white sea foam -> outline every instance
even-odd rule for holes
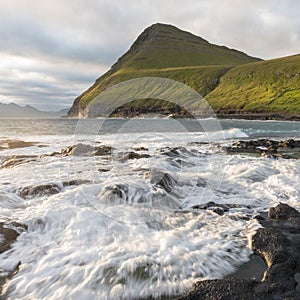
[[[110,145],[114,147],[112,158],[83,156],[75,157],[46,157],[8,169],[1,169],[0,186],[0,212],[2,220],[12,220],[28,225],[28,231],[21,234],[10,251],[0,254],[0,272],[4,273],[12,270],[21,262],[19,271],[8,284],[4,295],[9,299],[131,299],[137,296],[144,297],[180,294],[189,289],[197,279],[221,278],[230,273],[249,258],[251,252],[247,242],[259,224],[252,218],[256,213],[282,201],[300,209],[299,198],[300,164],[299,160],[276,160],[238,155],[229,156],[222,152],[220,145],[230,139],[248,137],[242,130],[236,128],[223,131],[206,133],[200,132],[174,133],[126,133],[97,135],[57,136],[15,136],[23,140],[34,141],[49,145],[44,148],[32,147],[0,151],[2,157],[14,154],[37,154],[49,153],[77,143]],[[90,181],[83,184],[64,187],[61,192],[54,195],[40,194],[25,200],[18,195],[21,188],[53,183],[62,186],[63,182],[82,179]],[[208,202],[242,205],[220,216],[209,210],[191,210],[191,206]],[[152,174],[159,171],[163,174],[169,174],[174,180],[169,193],[161,185],[151,181]],[[139,152],[150,154],[149,158],[122,160],[117,153],[142,147],[149,149]],[[171,153],[170,147],[184,146]],[[208,141],[212,143],[200,144]]]

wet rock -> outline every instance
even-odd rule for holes
[[[300,140],[295,140],[291,139],[284,141],[280,141],[265,139],[260,139],[256,140],[244,141],[239,141],[234,143],[230,146],[224,148],[227,153],[235,153],[248,154],[273,158],[298,159],[300,158]]]
[[[91,154],[93,155],[98,156],[104,156],[111,155],[111,153],[113,149],[112,147],[103,145],[101,146],[95,147],[95,151]]]
[[[134,159],[148,158],[151,156],[148,154],[140,154],[132,151],[130,152],[121,153],[117,156],[119,156],[121,161],[124,161]]]
[[[147,151],[150,149],[143,147],[137,147],[132,149],[135,151]]]
[[[297,217],[299,213],[297,210],[284,203],[280,203],[278,206],[270,208],[268,214],[269,218],[277,220],[286,220],[291,217],[292,218]]]
[[[206,299],[234,299],[238,300],[275,299],[289,299],[300,300],[300,294],[299,284],[300,262],[300,213],[296,210],[285,204],[281,203],[276,207],[270,209],[268,215],[264,214],[258,219],[264,228],[259,228],[256,233],[252,238],[252,247],[255,253],[261,257],[267,264],[267,268],[261,281],[257,280],[234,278],[230,277],[222,280],[207,280],[197,282],[189,293],[182,297],[176,298],[179,300]]]
[[[105,145],[95,147],[90,145],[79,143],[79,144],[71,146],[69,146],[63,149],[59,152],[54,152],[49,156],[61,155],[65,157],[66,156],[93,156],[91,155],[97,156],[101,156],[110,155],[113,148],[109,146],[103,146]]]
[[[27,198],[31,198],[39,196],[52,195],[59,193],[62,189],[62,186],[52,183],[54,184],[46,184],[35,186],[28,186],[23,188],[18,192],[20,196],[21,197],[25,199]]]
[[[12,222],[0,222],[0,234],[2,235],[2,239],[0,241],[0,253],[2,253],[7,250],[10,249],[11,245],[17,238],[20,234],[20,233],[25,231],[27,230],[27,226],[26,225],[11,221]]]
[[[93,152],[94,151],[94,147],[93,146],[80,143],[78,144],[73,146],[69,146],[61,150],[61,154],[64,156],[68,156],[72,155],[77,156],[87,155]]]
[[[64,181],[62,183],[63,187],[73,186],[77,186],[83,184],[88,184],[92,182],[90,180],[74,179],[76,180]]]
[[[32,142],[28,142],[20,140],[13,140],[7,139],[5,140],[0,140],[0,144],[2,149],[13,149],[29,147],[33,146],[38,145],[38,143]]]
[[[104,156],[111,155],[111,153],[113,149],[112,147],[103,145],[94,147],[94,146],[89,145],[80,143],[72,146],[67,146],[66,148],[62,148],[60,152],[56,151],[51,153],[52,154],[44,154],[40,156],[42,157],[47,157],[60,156],[64,157],[73,156]]]
[[[110,170],[109,169],[99,168],[98,171],[100,172],[104,172],[102,173],[106,172],[109,172]]]
[[[253,298],[252,289],[253,291],[254,284],[251,280],[239,279],[226,279],[222,280],[199,281],[195,284],[193,290],[189,294],[177,299],[184,300],[233,300],[256,299],[260,300],[267,299],[272,299],[270,298],[265,298],[265,295],[256,295],[256,298]]]
[[[0,169],[8,168],[12,168],[19,165],[37,160],[37,156],[27,155],[12,155],[14,156],[9,156],[3,159],[1,165],[0,164]]]
[[[167,148],[161,149],[158,151],[163,155],[164,155],[168,156],[172,158],[179,157],[191,156],[195,156],[199,153],[195,150],[188,150],[184,147],[176,147],[172,148],[168,147]]]
[[[212,201],[206,203],[193,206],[190,208],[195,209],[210,210],[220,215],[223,215],[224,213],[229,211],[229,209],[236,208],[240,208],[244,207],[244,206],[236,204],[219,204]],[[248,206],[247,208],[249,208]]]
[[[99,198],[100,198],[102,202],[112,205],[133,205],[137,204],[146,203],[147,198],[146,200],[145,194],[146,196],[147,192],[144,188],[140,187],[133,187],[129,185],[125,184],[112,184],[114,185],[110,185],[104,186],[99,194]]]
[[[128,186],[124,184],[116,184],[114,185],[104,186],[100,193],[100,198],[103,198],[110,201],[110,203],[118,204],[122,204],[128,201]]]
[[[23,224],[21,224],[17,222],[9,221],[11,222],[0,222],[0,237],[1,235],[0,244],[0,253],[2,253],[10,249],[12,244],[14,243],[21,232],[23,232],[27,231],[27,226]],[[0,299],[2,299],[1,296],[2,289],[6,282],[12,278],[18,271],[20,264],[19,262],[16,267],[2,276],[0,276]]]
[[[170,174],[157,170],[152,170],[150,176],[150,182],[155,186],[157,186],[162,188],[168,193],[170,193],[174,188],[177,183],[177,180],[173,178]]]

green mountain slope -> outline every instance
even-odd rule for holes
[[[237,66],[229,71],[222,77],[219,85],[210,93],[205,97],[214,109],[225,112],[226,111],[262,113],[300,114],[300,55],[296,55],[287,57]]]
[[[249,56],[239,51],[227,48],[228,47],[214,45],[201,38],[170,25],[160,24],[154,24],[146,29],[137,39],[128,51],[111,68],[108,72],[96,80],[95,84],[76,99],[72,107],[69,112],[69,116],[74,117],[80,116],[81,113],[90,102],[100,93],[107,88],[116,84],[130,79],[142,77],[163,77],[179,81],[188,85],[198,91],[203,97],[215,89],[219,83],[221,77],[230,69],[237,65],[258,61],[259,59]],[[158,107],[161,102],[147,99],[134,104],[144,108]]]

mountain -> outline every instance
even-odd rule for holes
[[[179,81],[187,84],[196,90],[203,96],[207,95],[210,92],[217,86],[221,77],[230,69],[237,65],[258,61],[261,59],[248,56],[242,52],[225,47],[212,44],[205,40],[188,32],[179,29],[174,26],[159,23],[151,26],[144,30],[126,53],[113,65],[109,71],[96,80],[95,84],[76,99],[68,114],[71,117],[75,117],[80,116],[88,104],[101,92],[109,87],[121,82],[134,78],[145,77],[163,77]],[[170,105],[159,101],[153,101],[138,102],[139,107],[164,107]]]
[[[252,57],[242,52],[222,46],[212,44],[200,37],[179,29],[174,26],[159,23],[146,28],[140,35],[125,54],[119,58],[109,71],[97,79],[93,86],[92,86],[75,100],[68,114],[71,118],[84,116],[93,117],[102,116],[99,112],[92,108],[85,110],[88,104],[103,91],[114,85],[131,79],[145,77],[158,77],[172,79],[186,84],[202,95],[219,116],[246,116],[250,118],[263,115],[287,118],[300,115],[300,55],[264,61],[258,58]],[[113,115],[130,117],[151,112],[166,114],[172,113],[179,115],[187,113],[179,107],[168,101],[152,99],[139,99],[123,105],[113,112]],[[195,102],[192,108],[192,113],[199,114],[203,109],[200,103]],[[106,101],[104,105],[111,105]]]
[[[54,118],[64,116],[68,115],[67,114],[67,110],[62,110],[58,112],[47,112],[41,111],[29,105],[23,106],[18,105],[14,103],[4,104],[5,103],[0,103],[0,118]]]
[[[69,109],[62,109],[58,111],[50,111],[46,113],[50,114],[53,117],[57,118],[58,117],[66,117],[68,114]]]

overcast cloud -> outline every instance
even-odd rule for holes
[[[213,43],[223,45],[243,51],[250,55],[267,59],[300,53],[300,1],[296,0],[163,0],[157,0],[47,0],[43,1],[31,0],[0,1],[0,102],[12,102],[32,105],[43,110],[55,110],[70,107],[75,97],[85,90],[127,50],[135,39],[146,27],[158,22],[171,24],[200,36]]]

